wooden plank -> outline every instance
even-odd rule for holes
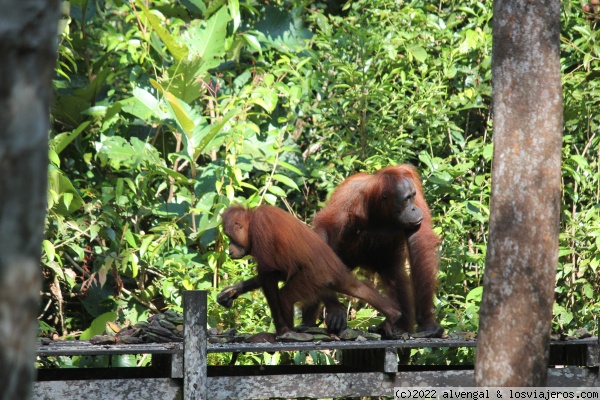
[[[68,341],[54,341],[47,345],[39,345],[37,349],[37,356],[41,357],[50,356],[65,356],[88,355],[110,355],[133,354],[168,354],[183,353],[183,343],[156,343],[134,344],[94,345],[88,341],[70,340]]]
[[[600,377],[598,368],[578,368],[573,367],[569,368],[550,368],[548,371],[548,376],[547,387],[596,387],[600,386]]]
[[[176,400],[182,398],[182,381],[166,378],[155,378],[153,379],[115,379],[93,380],[59,381],[34,382],[32,399],[37,400],[116,400],[138,400],[147,399]]]
[[[264,343],[254,344],[246,343],[208,344],[207,353],[243,352],[307,351],[316,350],[397,348],[442,348],[475,347],[477,340],[434,339],[411,339],[409,340],[394,340],[364,341],[360,342],[350,341],[294,343]],[[182,343],[152,343],[129,345],[120,344],[110,345],[93,345],[86,341],[57,341],[47,345],[39,345],[37,349],[37,356],[101,355],[134,354],[180,354],[184,351]],[[566,341],[552,341],[549,346],[560,348],[564,347],[568,351],[571,346],[597,346],[599,340],[595,337],[590,338]]]
[[[162,363],[162,369],[141,368],[137,369],[112,368],[95,371],[88,369],[57,371],[52,373],[40,372],[40,380],[35,384],[34,399],[128,399],[137,400],[159,396],[160,400],[183,399],[285,398],[300,397],[390,396],[394,386],[421,386],[438,387],[473,386],[473,370],[468,367],[442,367],[430,366],[416,367],[398,366],[396,352],[408,352],[413,348],[452,348],[476,346],[476,340],[448,339],[417,339],[390,341],[283,343],[267,344],[206,344],[206,292],[184,292],[185,343],[153,343],[134,345],[95,345],[82,341],[56,342],[38,346],[38,356],[153,354],[157,366]],[[348,366],[284,366],[255,368],[246,366],[214,367],[207,370],[206,353],[242,352],[310,351],[312,350],[338,350],[357,353]],[[593,366],[597,368],[565,368],[549,370],[548,386],[599,386],[597,362],[600,355],[598,337],[578,340],[551,342],[551,353],[557,363]],[[373,360],[369,359],[374,352],[379,356]]]
[[[216,345],[208,345],[208,352],[225,352],[239,350],[254,352],[277,351],[301,351],[335,349],[342,350],[342,363],[349,366],[360,367],[361,371],[393,373],[397,371],[397,357],[392,351],[406,352],[415,347],[431,344],[435,347],[460,347],[463,343],[470,347],[474,345],[474,341],[467,342],[441,339],[433,341],[414,340],[408,341],[343,342],[315,343],[240,344]],[[152,343],[137,345],[121,345],[99,346],[82,341],[71,341],[67,342],[55,342],[50,345],[38,347],[38,355],[43,356],[72,355],[107,355],[130,354],[153,354],[153,365],[160,368],[163,377],[178,378],[183,378],[184,374],[183,357],[183,345],[179,343],[168,343],[164,344]],[[559,341],[553,342],[550,350],[551,358],[551,365],[575,365],[593,367],[597,367],[600,353],[597,338],[590,338],[576,341]],[[380,355],[371,359],[364,356],[371,351]],[[106,374],[108,379],[112,376],[111,372],[107,370]],[[383,345],[392,346],[381,349]],[[357,355],[351,355],[357,351]],[[80,375],[85,376],[85,372]],[[368,365],[369,369],[364,368]]]
[[[243,399],[289,398],[325,398],[342,397],[391,396],[393,388],[393,379],[383,373],[349,373],[345,374],[310,374],[231,377],[219,377],[209,378],[209,388],[210,398],[216,400]]]
[[[207,334],[206,330],[207,322],[207,291],[184,291],[184,342],[183,365],[184,389],[183,387],[184,400],[206,400],[207,390]]]
[[[286,343],[260,343],[256,344],[244,343],[210,344],[207,349],[208,353],[239,352],[265,352],[290,351],[331,350],[391,348],[401,349],[408,348],[443,348],[476,347],[476,340],[436,339],[410,339],[407,340],[354,341],[314,342]],[[566,341],[550,341],[550,347],[562,347],[596,345],[599,341],[596,337]]]
[[[586,366],[591,367],[600,367],[600,344],[596,344],[598,345],[591,345],[587,347],[587,359]]]
[[[275,397],[288,398],[306,397],[313,398],[387,396],[393,396],[393,388],[402,386],[443,387],[473,387],[473,369],[439,369],[437,370],[409,370],[391,374],[370,372],[358,373],[336,373],[227,376],[209,377],[207,381],[207,399],[216,400],[243,399],[263,399]],[[55,400],[60,399],[79,400],[107,400],[111,399],[128,400],[153,399],[168,400],[181,398],[182,381],[177,379],[161,378],[157,379],[132,379],[38,382],[34,383],[33,400]],[[550,368],[548,372],[548,387],[600,387],[600,381],[597,368]]]
[[[269,343],[259,343],[255,344],[245,343],[210,344],[207,349],[208,353],[237,352],[263,352],[292,351],[331,350],[338,349],[342,350],[351,349],[409,348],[430,347],[476,347],[476,340],[430,339],[410,339],[408,340],[389,340],[367,341],[335,341],[329,342]]]
[[[296,398],[319,398],[393,396],[394,387],[474,387],[473,369],[440,369],[442,370],[404,371],[393,374],[371,372],[357,373],[290,374],[253,376],[222,376],[209,378],[208,385],[209,399],[220,400],[239,399]],[[564,368],[560,369],[548,369],[548,386],[559,387],[592,387],[600,385],[597,369],[577,368]]]

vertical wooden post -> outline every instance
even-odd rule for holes
[[[0,52],[2,59],[0,66],[0,201],[0,331],[3,335],[0,344],[0,399],[27,399],[31,397],[32,387],[36,374],[34,363],[42,278],[40,262],[47,204],[48,144],[50,125],[49,113],[53,91],[52,80],[56,75],[57,46],[59,37],[58,28],[61,0],[26,0],[17,2],[0,0]]]
[[[546,385],[550,335],[558,258],[561,207],[561,158],[563,122],[563,99],[561,83],[560,35],[561,5],[559,0],[522,1],[517,0],[493,0],[492,81],[493,85],[494,145],[490,218],[483,293],[481,304],[475,368],[475,384],[479,386],[538,387]]]
[[[207,334],[206,330],[207,318],[207,291],[184,291],[184,371],[183,394],[185,400],[205,400],[207,397]]]

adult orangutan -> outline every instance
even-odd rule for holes
[[[430,212],[424,198],[420,178],[415,169],[407,164],[383,168],[373,174],[361,173],[349,177],[333,192],[324,209],[317,214],[313,222],[313,228],[351,270],[359,266],[380,275],[390,304],[397,307],[403,316],[397,325],[406,332],[414,332],[415,319],[418,331],[425,337],[440,337],[443,332],[433,314],[433,299],[437,282],[438,260],[437,251],[439,239],[433,230]],[[340,303],[334,291],[322,291],[319,299],[325,303],[327,312],[326,322],[329,329],[335,332],[345,328],[347,319],[345,307]],[[218,302],[227,307],[241,294],[259,287],[257,279],[251,279],[223,289],[217,298]],[[311,326],[315,324],[319,313],[320,301],[305,301],[303,305],[303,326]],[[405,269],[407,259],[410,266],[410,279]]]
[[[294,304],[298,302],[318,303],[320,298],[333,290],[365,300],[386,317],[382,329],[386,337],[393,338],[399,335],[396,324],[400,320],[401,314],[394,302],[382,297],[378,291],[357,279],[340,260],[326,243],[309,227],[281,209],[271,206],[261,206],[251,210],[240,206],[231,206],[222,215],[224,232],[230,239],[229,254],[234,260],[252,254],[257,264],[257,276],[249,280],[227,288],[219,294],[218,301],[222,304],[230,306],[233,299],[243,292],[261,287],[269,305],[276,330],[279,335],[293,330]],[[286,282],[280,290],[277,284],[281,281]]]
[[[384,168],[372,174],[360,173],[347,178],[333,193],[325,206],[315,217],[312,224],[314,229],[341,259],[349,269],[360,267],[379,275],[391,304],[397,303],[402,314],[399,326],[407,332],[414,332],[415,318],[418,330],[423,336],[440,337],[444,331],[435,320],[433,303],[438,269],[438,249],[439,239],[433,230],[430,211],[425,201],[419,176],[416,170],[410,165],[398,165]],[[322,295],[327,311],[326,324],[333,331],[343,329],[346,325],[346,310],[333,292]],[[305,303],[303,310],[303,325],[308,326],[315,324],[319,310],[319,303]],[[410,266],[410,279],[405,268],[407,259]]]

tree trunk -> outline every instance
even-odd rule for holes
[[[41,275],[40,260],[46,208],[47,185],[49,112],[51,90],[51,81],[56,63],[57,31],[60,3],[56,0],[0,0],[0,52],[2,59],[0,66],[0,333],[0,399],[29,399],[34,376],[35,344]]]
[[[475,383],[479,386],[544,386],[546,382],[549,340],[557,263],[561,185],[562,99],[559,50],[560,30],[560,0],[529,1],[515,0],[495,0],[494,5],[492,68],[493,86],[494,136],[494,154],[492,178],[492,198],[489,236],[475,371]]]

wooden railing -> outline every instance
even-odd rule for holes
[[[153,359],[150,367],[79,368],[73,369],[40,369],[34,388],[34,399],[56,400],[85,399],[95,400],[112,399],[126,400],[227,399],[292,398],[300,397],[313,398],[380,396],[393,396],[393,388],[400,386],[448,387],[473,386],[473,366],[408,366],[398,362],[398,354],[404,354],[414,348],[438,348],[475,347],[476,340],[426,339],[307,343],[243,344],[207,344],[206,319],[206,292],[190,291],[184,293],[184,343],[154,343],[131,345],[93,345],[85,341],[63,341],[38,346],[38,357],[57,356],[116,356],[126,354],[149,354]],[[595,337],[585,339],[551,342],[548,386],[561,387],[581,387],[600,386],[599,371],[599,339]],[[207,353],[273,352],[284,351],[314,351],[334,350],[340,352],[342,361],[339,365],[261,366],[207,366]]]

